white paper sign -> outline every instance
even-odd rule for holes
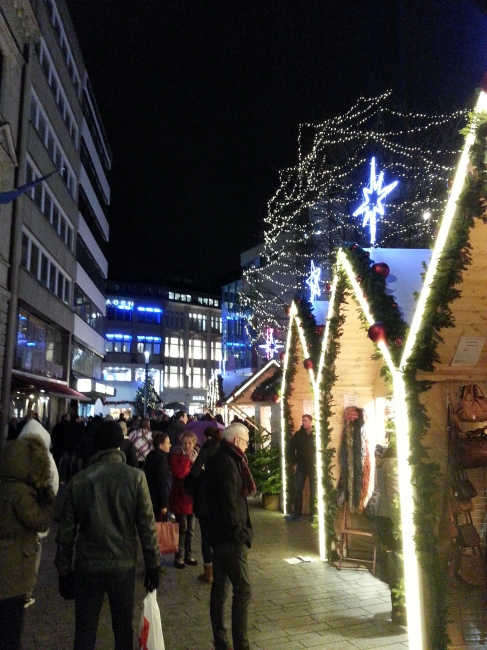
[[[471,337],[463,336],[460,340],[451,365],[454,366],[473,366],[477,364],[486,339],[485,337]]]
[[[344,394],[344,406],[345,408],[350,407],[358,407],[360,406],[359,401],[359,395],[356,393],[352,394]]]

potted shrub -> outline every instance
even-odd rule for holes
[[[270,510],[280,510],[280,496],[282,489],[282,475],[280,446],[270,443],[268,435],[267,440],[260,440],[256,445],[256,450],[252,453],[248,455],[250,469],[257,487],[257,491],[262,494],[263,507]]]

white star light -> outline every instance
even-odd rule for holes
[[[371,158],[371,170],[369,184],[369,188],[363,188],[364,200],[362,204],[353,214],[354,217],[364,214],[362,227],[365,227],[369,222],[370,232],[370,243],[374,246],[376,239],[376,214],[383,216],[384,212],[383,202],[388,194],[397,186],[398,182],[397,180],[382,188],[384,177],[384,172],[382,172],[376,177],[375,157]]]
[[[321,293],[319,283],[321,272],[321,267],[315,267],[314,263],[315,262],[311,261],[311,267],[310,276],[306,279],[306,283],[310,289],[310,302],[316,301],[319,297]]]
[[[267,359],[271,359],[278,350],[284,347],[284,345],[277,342],[274,338],[274,328],[267,328],[266,333],[266,343],[258,346],[259,348],[263,348],[265,351]]]

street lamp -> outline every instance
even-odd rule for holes
[[[150,351],[145,350],[147,351],[144,351],[145,365],[145,380],[144,401],[144,405],[145,415],[148,416],[148,409],[147,405],[148,399],[148,379],[149,369]]]

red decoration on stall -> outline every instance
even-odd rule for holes
[[[291,311],[291,306],[289,305],[285,305],[285,314],[289,316]]]
[[[384,324],[381,322],[377,322],[368,328],[368,337],[375,343],[384,342],[386,339],[386,330]]]
[[[282,362],[284,361],[286,357],[286,353],[285,352],[281,352],[279,356],[279,357]]]
[[[397,347],[401,347],[403,344],[403,338],[401,337],[397,337],[394,342]]]
[[[356,280],[358,284],[361,284],[362,282],[362,278],[363,277],[360,276],[356,277]]]
[[[373,271],[385,279],[386,278],[387,278],[390,272],[390,270],[389,266],[385,263],[376,263],[371,266],[372,270]]]
[[[311,358],[308,358],[304,360],[303,364],[305,369],[308,370],[313,369],[314,364]]]
[[[325,286],[326,291],[331,291],[332,289],[332,285],[329,283],[328,282]]]
[[[279,395],[276,394],[272,396],[272,400],[274,403],[278,403],[279,401]]]

